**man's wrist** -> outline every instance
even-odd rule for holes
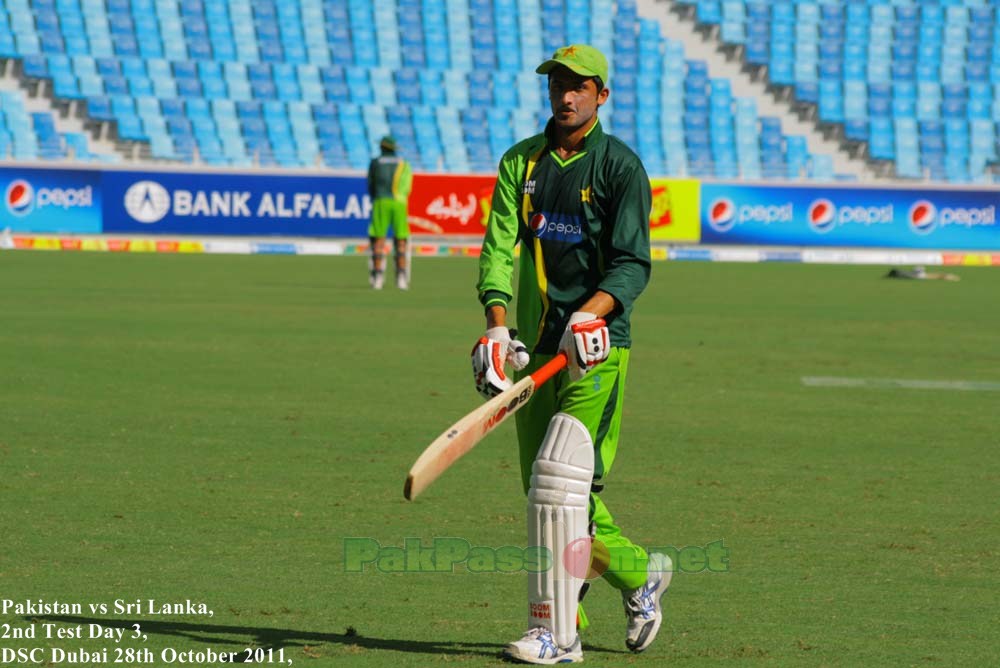
[[[486,307],[486,323],[487,329],[498,327],[505,326],[506,322],[506,307],[502,305],[494,305]]]
[[[578,311],[592,313],[599,317],[603,317],[615,311],[617,306],[617,301],[613,295],[603,290],[598,289],[589,299],[578,308]]]

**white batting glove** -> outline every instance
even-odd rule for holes
[[[568,358],[567,367],[571,380],[575,381],[584,377],[589,370],[607,359],[610,352],[610,335],[605,321],[594,314],[585,312],[574,312],[570,318],[560,343],[560,349],[566,353]]]
[[[516,339],[516,331],[501,326],[488,329],[483,337],[478,340],[472,351],[472,364],[477,391],[485,398],[491,398],[511,387],[512,383],[504,372],[504,364],[510,364],[516,371],[526,367],[530,358],[526,348],[523,343]]]

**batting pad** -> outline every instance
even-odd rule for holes
[[[561,647],[568,647],[574,643],[576,636],[576,616],[579,594],[588,570],[590,550],[588,523],[589,498],[594,470],[594,447],[588,431],[579,420],[565,413],[557,413],[551,420],[540,450],[533,465],[528,497],[527,520],[529,545],[547,548],[551,557],[551,567],[538,573],[529,573],[528,582],[529,608],[529,629],[540,625],[551,630],[557,644]]]

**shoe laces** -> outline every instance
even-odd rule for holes
[[[636,616],[639,616],[644,619],[649,619],[655,612],[655,595],[660,585],[660,581],[656,581],[655,584],[648,582],[631,594],[623,597],[624,604],[627,611]]]
[[[551,633],[547,628],[540,626],[534,627],[528,630],[525,634],[526,639],[536,640],[542,635]]]
[[[544,657],[547,653],[551,652],[552,656],[556,656],[559,650],[552,635],[550,630],[544,627],[533,627],[526,632],[524,639],[532,642],[536,641],[540,644],[539,653],[539,657]]]

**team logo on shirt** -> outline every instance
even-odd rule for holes
[[[567,214],[548,212],[534,212],[529,219],[529,226],[535,237],[543,240],[560,242],[573,243],[581,241],[583,236],[582,229],[582,219],[577,216]]]
[[[544,231],[548,221],[542,212],[533,215],[530,221],[530,225],[532,230],[536,236],[541,236]]]

